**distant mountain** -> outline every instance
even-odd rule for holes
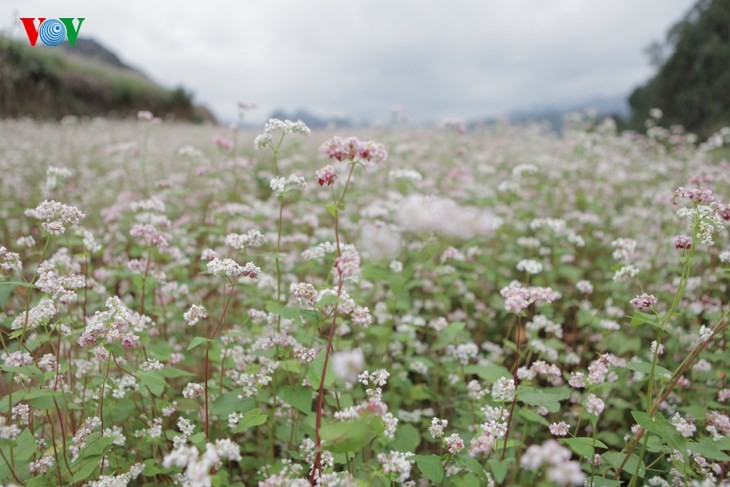
[[[584,112],[590,109],[594,109],[599,118],[611,116],[622,119],[628,118],[630,112],[629,106],[625,96],[615,96],[611,97],[595,97],[582,102],[567,104],[560,106],[547,106],[516,110],[508,113],[507,119],[514,123],[521,123],[545,121],[549,123],[552,129],[558,132],[562,130],[564,115],[575,112]],[[494,117],[471,121],[470,126],[494,123]]]
[[[370,125],[368,120],[356,122],[346,117],[322,117],[314,114],[305,109],[299,109],[293,112],[289,112],[279,109],[271,113],[270,118],[275,118],[283,120],[287,119],[292,120],[301,120],[306,123],[308,127],[315,129],[333,127],[345,128],[350,127],[361,127]]]
[[[126,70],[134,71],[144,76],[144,74],[137,70],[126,64],[114,53],[92,38],[88,38],[78,37],[73,47],[66,41],[59,46],[70,54],[83,57],[87,59],[94,60],[106,65],[115,67]]]
[[[120,117],[135,116],[138,110],[148,110],[158,117],[200,122],[214,120],[212,113],[204,107],[193,105],[192,94],[181,87],[170,89],[159,85],[143,74],[122,62],[116,55],[94,40],[78,38],[74,47],[49,48],[39,45],[32,47],[25,43],[0,36],[0,117],[29,116],[44,119],[59,119],[67,115]]]

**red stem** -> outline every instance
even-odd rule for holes
[[[209,388],[208,384],[209,378],[209,359],[210,341],[209,341],[206,347],[205,367],[204,371],[205,379],[205,429],[206,438],[209,438]],[[213,332],[210,336],[209,340],[212,340],[216,337],[221,327],[235,289],[235,285],[231,283],[231,289],[228,295],[224,308],[217,325]]]
[[[321,441],[320,432],[322,416],[322,407],[324,391],[324,386],[328,362],[336,327],[336,322],[339,306],[339,298],[341,295],[343,283],[343,278],[340,274],[337,292],[338,302],[335,306],[332,323],[330,328],[324,362],[318,392],[316,421],[315,436],[317,453],[315,458],[310,476],[310,483],[314,485],[320,468],[321,458]]]

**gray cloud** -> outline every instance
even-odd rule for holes
[[[84,16],[82,35],[93,36],[158,81],[170,86],[183,84],[221,117],[234,120],[238,100],[260,105],[248,118],[261,121],[275,108],[293,109],[304,107],[324,115],[345,114],[358,118],[387,119],[391,106],[398,103],[416,120],[497,115],[515,109],[578,102],[592,97],[625,94],[653,72],[642,51],[651,41],[663,39],[665,31],[689,9],[695,0],[659,0],[595,2],[583,0],[452,0],[448,2],[424,2],[420,0],[261,0],[185,2],[169,0],[137,1],[25,0],[15,6],[19,16]]]

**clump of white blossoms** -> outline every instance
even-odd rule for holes
[[[551,438],[541,445],[530,445],[520,459],[520,467],[533,471],[537,471],[544,465],[548,464],[547,475],[547,479],[559,485],[583,485],[586,479],[585,473],[581,470],[580,463],[570,460],[572,452]]]
[[[433,439],[438,439],[443,437],[444,432],[448,425],[448,420],[444,419],[440,419],[436,417],[434,417],[429,428],[429,432]]]
[[[167,468],[185,468],[185,475],[186,485],[197,486],[212,486],[210,475],[211,468],[221,468],[224,460],[237,462],[242,460],[239,447],[231,439],[217,439],[214,444],[206,443],[205,451],[202,455],[196,447],[185,444],[172,451],[163,458],[163,466]]]
[[[530,259],[524,259],[519,261],[516,266],[517,270],[525,272],[534,275],[540,273],[543,269],[543,265],[538,261]]]
[[[0,246],[0,270],[9,271],[16,271],[21,272],[23,267],[22,262],[18,253],[10,252],[5,246]]]
[[[51,192],[59,187],[59,179],[63,180],[72,177],[72,172],[68,168],[49,166],[46,171],[46,179],[44,185],[44,190],[46,194]]]
[[[262,150],[269,148],[276,151],[285,135],[292,134],[308,135],[312,132],[303,121],[299,120],[295,121],[274,119],[270,119],[264,126],[264,132],[255,138],[254,143],[256,150]],[[274,135],[281,135],[277,143],[275,140]]]
[[[29,209],[25,210],[25,216],[39,220],[43,220],[41,227],[50,235],[62,235],[69,228],[78,224],[85,214],[73,206],[63,204],[59,202],[46,200],[41,203],[34,209]]]
[[[253,229],[244,234],[236,234],[232,233],[227,235],[225,238],[225,244],[230,247],[236,250],[241,250],[245,248],[262,246],[266,241],[264,236],[260,231]]]
[[[207,263],[207,268],[210,273],[214,275],[224,275],[231,279],[241,277],[247,277],[254,281],[260,274],[262,270],[251,262],[249,262],[242,266],[230,258],[221,259],[215,258]]]
[[[679,413],[675,413],[671,420],[672,424],[675,428],[682,436],[687,438],[692,437],[696,430],[696,426],[692,423],[683,418]]]
[[[302,190],[306,185],[306,181],[303,177],[295,175],[291,175],[287,178],[283,177],[276,177],[270,180],[270,187],[276,196],[278,198],[282,198],[286,192],[294,190]]]
[[[301,282],[299,283],[292,283],[290,286],[290,294],[296,299],[297,303],[304,306],[313,307],[315,306],[318,300],[318,294],[314,286],[308,283]]]
[[[547,287],[525,286],[517,282],[513,282],[508,286],[502,289],[500,293],[505,299],[505,309],[513,313],[518,314],[525,309],[532,303],[551,303],[560,297],[559,293]]]
[[[585,405],[586,411],[598,417],[603,411],[605,407],[605,403],[598,397],[594,394],[589,394],[586,400]]]
[[[347,382],[353,384],[357,382],[359,374],[363,372],[365,363],[364,352],[359,348],[352,350],[348,350],[335,352],[332,356],[332,368],[336,376]]]
[[[193,304],[189,309],[183,316],[189,326],[193,326],[198,323],[199,319],[204,319],[208,317],[206,310],[202,305]]]
[[[514,399],[516,388],[514,380],[506,377],[500,377],[492,386],[491,394],[493,400],[498,401],[511,401]]]
[[[405,452],[391,451],[389,454],[379,453],[377,457],[377,461],[382,467],[384,473],[388,476],[394,473],[397,477],[398,482],[404,483],[409,479],[411,471],[411,467],[415,460],[411,458],[415,455],[411,452]]]
[[[563,421],[557,423],[551,423],[549,426],[550,433],[556,436],[567,436],[569,432],[569,425]]]

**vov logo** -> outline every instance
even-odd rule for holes
[[[67,38],[70,45],[74,45],[83,22],[86,18],[77,18],[78,22],[78,27],[74,27],[73,18],[64,18],[54,19],[38,18],[39,23],[37,28],[35,22],[36,18],[19,18],[23,24],[31,46],[35,46],[39,37],[46,46],[56,46],[61,44]]]

